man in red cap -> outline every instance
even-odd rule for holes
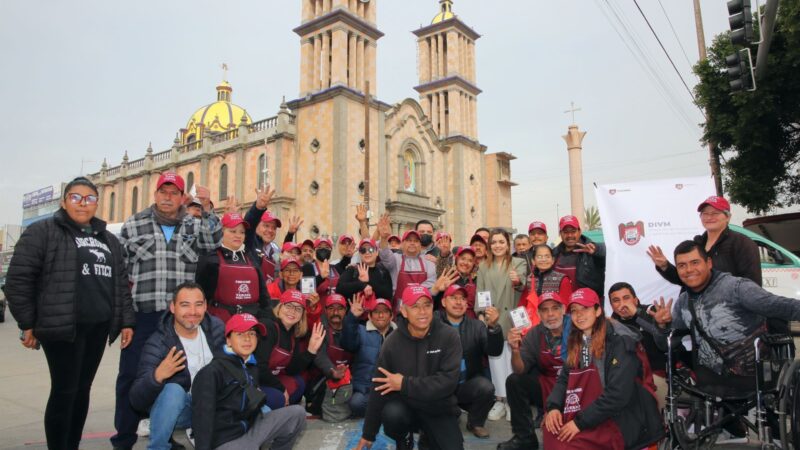
[[[266,334],[265,326],[250,314],[236,314],[225,325],[226,346],[197,376],[193,388],[192,419],[194,427],[194,447],[199,450],[212,450],[254,449],[266,444],[272,449],[288,450],[292,448],[306,424],[305,411],[299,405],[290,405],[273,411],[266,407],[264,394],[258,388],[259,375],[253,354],[260,337]]]
[[[484,311],[486,323],[467,316],[468,294],[466,288],[454,283],[445,290],[442,300],[442,310],[437,312],[438,318],[458,331],[463,352],[461,361],[459,382],[456,394],[459,406],[468,412],[466,428],[478,438],[488,438],[490,434],[484,426],[489,412],[495,401],[495,392],[493,383],[483,375],[484,370],[483,363],[487,356],[500,356],[504,343],[502,328],[497,324],[499,313],[495,307],[489,307]]]
[[[151,421],[148,449],[170,449],[174,428],[192,428],[191,415],[192,396],[188,393],[200,369],[210,363],[215,353],[221,352],[224,344],[224,325],[221,320],[206,313],[207,303],[200,286],[192,282],[185,282],[176,289],[169,307],[169,311],[163,315],[157,329],[149,338],[143,348],[136,377],[130,389],[130,402],[137,412],[150,415]]]
[[[342,348],[355,355],[351,368],[353,393],[349,403],[352,417],[363,417],[365,413],[369,396],[373,388],[372,377],[376,371],[378,355],[385,340],[398,326],[392,321],[392,305],[389,299],[379,298],[372,301],[365,301],[363,294],[357,294],[350,304],[350,312],[345,316],[341,338]],[[360,320],[365,311],[369,313],[367,322],[362,324]]]
[[[295,289],[299,290],[300,286],[300,282],[303,274],[299,260],[292,258],[284,258],[280,264],[279,278],[268,285],[268,291],[273,303],[280,298],[282,293],[290,289]]]
[[[144,343],[155,330],[164,310],[168,308],[172,293],[179,284],[188,281],[194,281],[200,254],[214,250],[218,247],[222,233],[219,219],[211,211],[203,211],[200,219],[187,213],[184,203],[185,182],[182,177],[173,172],[163,172],[157,180],[153,205],[133,215],[124,223],[120,233],[120,242],[126,249],[128,271],[136,316],[136,332],[130,345],[121,352],[116,388],[115,427],[118,433],[111,438],[113,448],[130,449],[136,443],[139,414],[131,408],[129,397],[129,390],[136,376],[136,370]]]
[[[537,245],[547,245],[548,237],[546,223],[539,221],[534,221],[529,224],[528,231],[528,235],[530,239],[531,245],[533,247]]]
[[[562,242],[553,249],[553,255],[556,260],[555,270],[565,274],[572,282],[574,288],[591,288],[601,299],[604,292],[604,287],[606,260],[606,249],[604,243],[596,243],[582,234],[578,218],[571,215],[561,217],[559,224],[559,231]]]
[[[434,318],[432,297],[428,289],[417,284],[410,284],[403,290],[401,312],[404,319],[398,325],[398,330],[387,338],[382,348],[378,361],[378,371],[373,379],[376,388],[370,393],[361,439],[356,449],[370,448],[382,423],[387,435],[395,440],[398,450],[414,449],[413,433],[421,430],[434,449],[463,449],[463,438],[458,423],[460,412],[455,394],[458,384],[463,354],[459,334],[455,329]]]
[[[332,253],[333,241],[327,237],[317,238],[313,243],[314,251],[311,263],[306,262],[302,268],[304,277],[316,277],[316,289],[320,297],[324,297],[334,292],[340,276],[340,272],[331,264],[330,260]],[[306,242],[302,243],[305,247]]]
[[[508,331],[508,342],[512,350],[512,366],[514,373],[506,379],[506,389],[511,414],[512,438],[498,445],[498,450],[522,450],[538,448],[538,440],[531,410],[531,404],[543,412],[544,404],[554,385],[566,351],[566,341],[570,320],[565,314],[565,306],[558,293],[546,292],[539,298],[538,313],[541,322],[534,327],[523,337],[520,329],[516,328]]]
[[[402,243],[399,236],[395,235],[390,235],[388,239],[389,248],[394,252],[397,253],[402,253]]]
[[[402,240],[403,254],[397,254],[391,251],[388,246],[388,239],[391,234],[391,227],[388,215],[384,215],[379,219],[378,230],[381,236],[379,257],[382,265],[389,271],[393,286],[395,308],[399,307],[402,294],[406,286],[410,284],[419,284],[429,289],[433,287],[436,280],[435,264],[421,256],[420,234],[414,230],[406,231],[403,235]]]

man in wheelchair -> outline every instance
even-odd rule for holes
[[[777,339],[769,333],[767,319],[800,320],[800,301],[772,294],[748,279],[713,270],[713,263],[702,246],[693,241],[684,241],[675,248],[674,255],[678,275],[686,287],[673,307],[671,299],[666,305],[663,299],[654,306],[651,313],[660,327],[676,330],[688,330],[693,343],[693,377],[695,389],[690,388],[682,389],[705,399],[706,411],[713,407],[740,417],[711,421],[718,426],[723,426],[735,435],[743,435],[745,431],[739,419],[747,414],[750,407],[763,406],[762,393],[757,387],[764,386],[763,360],[768,358],[771,352],[770,344],[781,344],[785,348],[791,348],[791,339],[782,336]],[[784,366],[792,362],[792,351],[787,349],[782,357]],[[790,373],[791,384],[796,392],[797,376]],[[759,426],[759,436],[763,442],[767,436],[762,436],[763,428]],[[677,386],[673,378],[670,382],[673,389]],[[763,417],[758,419],[762,426],[765,421]]]

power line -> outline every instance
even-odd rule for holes
[[[687,54],[677,33],[665,9],[661,0],[657,0],[663,13],[676,40],[688,66],[689,66],[690,70],[693,66],[689,59]]]

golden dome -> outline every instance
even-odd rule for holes
[[[201,123],[203,124],[203,134],[208,133],[218,133],[227,131],[238,127],[241,122],[248,123],[252,123],[252,120],[244,108],[231,103],[231,99],[232,87],[228,82],[223,80],[220,84],[216,86],[217,94],[217,101],[199,108],[190,118],[183,133],[183,143],[194,141],[200,138],[199,128]]]
[[[452,12],[452,0],[440,0],[441,11],[433,18],[431,24],[435,24],[457,17]]]

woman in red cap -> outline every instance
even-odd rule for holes
[[[288,289],[281,294],[279,303],[274,309],[275,320],[265,320],[266,334],[256,348],[255,355],[259,370],[260,384],[267,397],[267,405],[273,409],[299,403],[305,389],[305,382],[301,374],[313,361],[323,342],[325,334],[324,326],[320,323],[314,325],[306,345],[301,341],[309,334],[304,295],[296,289]]]
[[[608,450],[641,449],[660,441],[664,433],[655,397],[643,387],[638,377],[642,370],[636,351],[636,340],[624,326],[615,326],[604,316],[598,295],[591,289],[582,288],[575,291],[570,298],[568,306],[573,326],[567,340],[567,359],[546,402],[547,414],[543,426],[544,449]]]
[[[569,278],[564,274],[554,269],[555,261],[552,249],[546,245],[537,245],[532,249],[533,269],[529,281],[529,290],[520,299],[519,306],[525,306],[531,319],[532,325],[539,324],[538,310],[539,298],[544,292],[558,293],[560,298],[568,299],[572,292],[572,284]]]
[[[222,219],[223,234],[220,246],[216,251],[205,256],[200,260],[195,279],[202,287],[208,302],[208,312],[226,322],[234,314],[246,312],[260,318],[271,317],[269,298],[264,277],[258,261],[253,258],[245,250],[245,233],[249,225],[239,213],[226,213]]]
[[[441,301],[445,292],[448,287],[454,284],[461,286],[465,289],[467,296],[467,308],[466,315],[476,320],[477,316],[474,309],[476,288],[475,275],[476,258],[474,249],[470,246],[463,246],[455,249],[455,265],[444,270],[431,290],[434,297],[434,303],[441,306]]]
[[[337,285],[337,292],[346,298],[353,298],[356,293],[363,292],[366,298],[392,298],[392,282],[390,274],[383,266],[379,264],[378,245],[374,239],[362,239],[359,244],[358,249],[360,257],[360,263],[349,266],[343,273]]]

